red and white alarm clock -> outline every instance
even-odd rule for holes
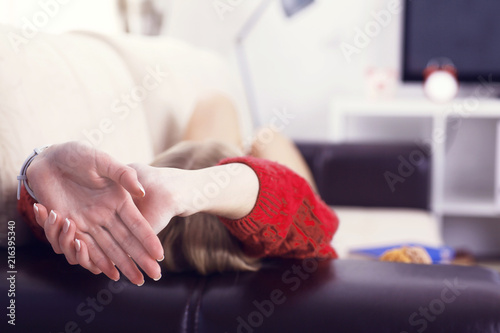
[[[435,102],[443,103],[451,101],[456,95],[458,91],[458,83],[457,70],[452,61],[446,58],[441,58],[437,59],[432,59],[427,65],[423,73],[424,77],[424,91],[429,99]]]

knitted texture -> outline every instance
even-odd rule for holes
[[[305,179],[301,177],[287,167],[274,162],[249,156],[223,159],[219,164],[238,163],[244,163],[254,170],[259,180],[260,187],[255,206],[249,214],[241,219],[235,220],[219,217],[233,235],[242,242],[243,248],[246,254],[257,257],[280,257],[301,259],[314,257],[319,258],[336,258],[337,254],[330,244],[339,223],[337,216],[313,191]]]

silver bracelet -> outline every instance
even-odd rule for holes
[[[50,145],[46,145],[38,148],[35,148],[33,152],[24,162],[21,168],[20,173],[17,177],[18,182],[17,193],[17,200],[20,200],[21,187],[23,184],[25,188],[32,198],[38,201],[35,195],[32,190],[27,183],[27,175],[26,175],[28,167],[38,154],[39,154],[44,150],[49,147],[50,147]]]

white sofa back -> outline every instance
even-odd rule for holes
[[[5,244],[7,221],[12,220],[17,221],[17,237],[20,242],[23,237],[22,222],[16,211],[16,176],[22,163],[34,148],[49,143],[55,143],[73,140],[84,140],[109,153],[123,162],[150,162],[155,155],[178,141],[198,97],[213,90],[233,95],[234,85],[221,60],[211,53],[195,49],[181,42],[166,38],[154,38],[123,36],[105,36],[94,33],[77,32],[54,35],[39,33],[32,38],[25,38],[22,31],[0,24],[0,58],[0,245]]]

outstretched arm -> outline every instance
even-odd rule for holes
[[[134,197],[135,203],[156,233],[160,232],[170,221],[173,216],[187,216],[200,212],[205,212],[229,218],[240,218],[246,216],[255,206],[259,185],[257,177],[253,170],[244,164],[235,164],[218,166],[197,170],[184,170],[172,168],[157,168],[146,165],[138,164],[130,165],[137,170],[140,182],[144,185],[146,193],[145,197]],[[73,226],[73,221],[65,221],[57,216],[50,215],[42,205],[38,204],[34,209],[38,224],[43,227],[47,238],[57,253],[64,253],[69,263],[78,264],[94,273],[100,273],[100,268],[93,264],[89,254],[92,246],[87,246],[88,239],[81,239],[82,235]]]
[[[156,232],[161,231],[170,221],[173,216],[187,216],[200,212],[212,213],[219,216],[232,234],[241,240],[248,250],[257,256],[280,256],[301,258],[308,257],[336,257],[335,252],[329,244],[338,226],[338,220],[333,211],[326,206],[310,187],[306,180],[284,166],[269,161],[248,157],[225,160],[225,164],[198,170],[183,170],[171,168],[159,168],[136,164],[131,166],[137,170],[141,183],[146,187],[146,196],[134,199],[137,206]],[[87,261],[81,261],[77,258],[87,258],[86,250],[79,244],[78,250],[84,253],[76,254],[75,247],[56,227],[49,227],[45,230],[56,229],[53,233],[58,237],[63,252],[73,251],[73,255],[83,267],[93,270]],[[67,250],[63,244],[69,244]]]
[[[145,185],[147,194],[143,197],[134,199],[135,203],[156,232],[160,232],[168,223],[173,216],[189,216],[199,212],[203,212],[233,219],[241,218],[248,214],[255,205],[259,188],[259,181],[256,174],[249,166],[239,163],[225,164],[197,170],[186,170],[171,168],[159,168],[138,164],[130,165],[137,170],[141,183]]]
[[[133,199],[144,195],[135,170],[118,162],[108,155],[89,146],[75,142],[71,142],[52,146],[41,153],[28,168],[27,176],[29,184],[40,203],[39,209],[50,211],[54,220],[63,221],[67,218],[78,239],[84,240],[91,260],[97,268],[114,280],[120,277],[115,265],[135,284],[142,284],[144,279],[135,262],[152,278],[160,277],[160,268],[156,260],[163,257],[163,250],[160,242],[149,224],[134,204]],[[58,247],[54,239],[49,239],[57,253]],[[69,261],[76,261],[76,257],[66,255]],[[47,226],[43,217],[39,222],[43,227]]]

